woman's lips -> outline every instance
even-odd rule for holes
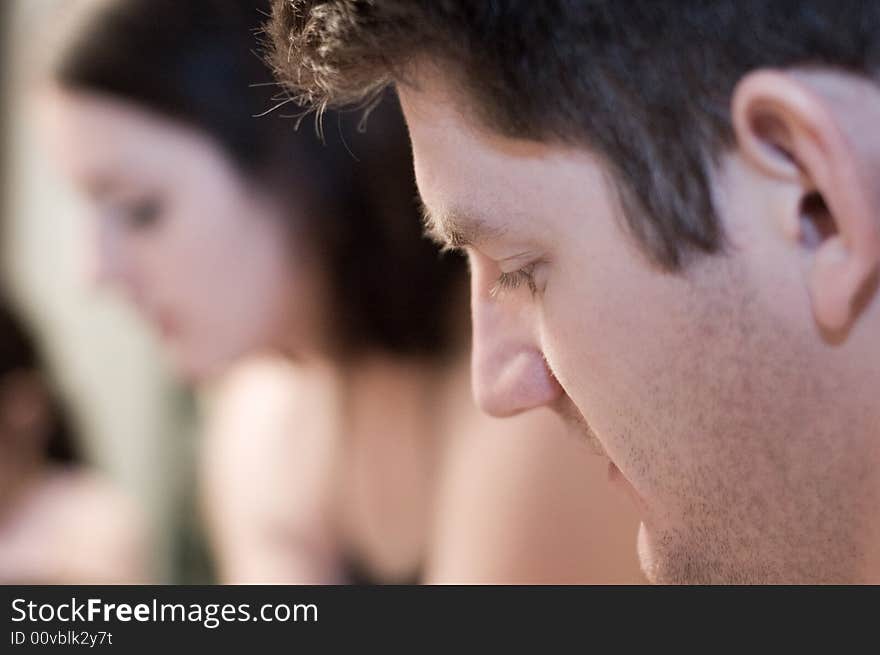
[[[152,314],[151,321],[154,324],[162,339],[167,340],[171,339],[177,335],[179,331],[179,327],[177,321],[172,317],[170,313],[164,312],[157,312]]]

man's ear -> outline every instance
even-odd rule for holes
[[[735,88],[732,103],[732,118],[738,147],[745,160],[764,174],[798,186],[802,195],[797,216],[792,217],[793,233],[813,254],[809,285],[815,318],[826,335],[838,339],[843,338],[877,289],[877,276],[880,265],[880,94],[880,89],[866,79],[838,72],[816,72],[759,70],[745,76]]]

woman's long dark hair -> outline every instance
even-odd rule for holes
[[[107,94],[203,131],[215,139],[246,174],[292,203],[291,219],[310,236],[329,277],[333,326],[341,351],[350,354],[377,350],[399,355],[438,355],[448,350],[452,342],[449,318],[466,271],[458,257],[441,257],[434,246],[423,237],[406,130],[395,98],[389,98],[370,115],[369,131],[357,130],[360,113],[327,113],[324,117],[324,143],[307,122],[300,128],[280,114],[296,114],[296,107],[265,113],[278,103],[278,89],[260,53],[260,27],[269,17],[268,0],[119,0],[100,4],[80,25],[57,56],[54,74],[61,87]]]

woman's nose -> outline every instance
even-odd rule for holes
[[[130,265],[123,250],[123,243],[121,237],[109,226],[100,224],[104,221],[100,220],[91,226],[87,235],[83,267],[86,278],[91,285],[101,288],[110,288],[128,293],[132,292],[134,284]]]

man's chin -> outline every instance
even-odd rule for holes
[[[684,544],[676,542],[674,533],[659,531],[644,519],[640,522],[637,539],[637,552],[642,572],[649,583],[657,585],[684,585],[725,583],[714,576],[701,560],[700,553],[686,548]]]
[[[637,552],[642,572],[651,584],[658,584],[657,575],[657,570],[650,546],[650,539],[644,521],[640,521],[637,537]]]
[[[681,534],[674,530],[662,529],[652,526],[650,520],[642,520],[639,527],[637,539],[637,552],[641,568],[645,577],[651,584],[662,585],[697,585],[754,583],[761,581],[760,577],[751,579],[723,564],[723,560],[713,553],[706,552],[707,547],[705,543],[698,544],[688,539],[683,539]]]

